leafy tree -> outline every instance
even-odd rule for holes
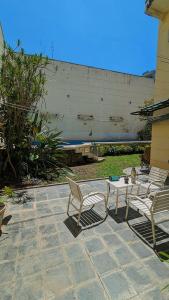
[[[38,171],[39,169],[41,160],[41,169],[44,164],[46,165],[45,171],[48,165],[43,162],[42,155],[45,162],[45,154],[49,150],[51,156],[54,155],[53,164],[57,163],[58,167],[58,175],[59,173],[59,165],[62,170],[62,167],[57,160],[61,151],[58,147],[59,140],[55,140],[56,149],[51,152],[52,146],[54,149],[54,137],[49,133],[45,138],[46,144],[40,142],[39,146],[33,147],[33,142],[41,131],[44,122],[47,122],[45,115],[39,114],[39,108],[43,103],[47,92],[45,86],[46,79],[45,70],[49,62],[47,57],[45,58],[41,55],[25,55],[24,50],[20,47],[20,43],[18,40],[17,48],[17,52],[6,44],[4,44],[4,51],[1,59],[0,84],[0,137],[3,142],[3,149],[0,153],[0,169],[1,177],[6,175],[13,176],[18,179],[27,173],[29,168],[31,175],[36,174],[38,175],[40,171],[37,172],[37,164],[32,160],[32,156],[35,151],[38,156]],[[59,151],[57,156],[55,152]],[[51,144],[53,139],[53,144]]]
[[[147,120],[145,125],[143,129],[138,132],[138,136],[139,140],[144,140],[148,141],[151,140],[152,134],[152,122],[148,120]]]

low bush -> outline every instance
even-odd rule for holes
[[[97,146],[98,150],[98,154],[99,156],[122,155],[132,154],[143,153],[147,145],[131,144],[129,145],[99,145]]]

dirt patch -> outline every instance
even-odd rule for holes
[[[71,169],[75,175],[74,178],[75,179],[83,178],[84,179],[91,179],[96,178],[96,168],[97,164],[93,163],[91,164],[84,165],[72,167]]]

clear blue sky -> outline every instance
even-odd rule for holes
[[[2,24],[6,41],[13,46],[18,38],[22,41],[22,45],[26,52],[31,54],[40,52],[56,59],[113,70],[137,74],[142,74],[144,71],[154,69],[156,64],[156,57],[158,26],[158,21],[145,15],[144,10],[145,0],[0,0],[0,20]]]

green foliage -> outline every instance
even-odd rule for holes
[[[123,174],[123,170],[126,168],[131,167],[136,167],[140,165],[140,158],[138,154],[133,154],[131,155],[112,156],[105,157],[107,158],[103,161],[104,162],[98,164],[97,169],[96,177],[99,178],[104,178],[110,176],[120,176]]]
[[[7,196],[11,198],[14,197],[15,194],[12,188],[8,186],[5,186],[3,190],[3,195]]]
[[[104,156],[113,155],[117,156],[118,155],[139,153],[143,153],[146,146],[144,145],[135,144],[131,144],[129,145],[112,145],[114,146],[108,145],[102,145],[98,146],[98,150],[99,156]]]
[[[36,177],[48,179],[56,178],[60,175],[64,175],[68,169],[66,166],[65,161],[65,154],[60,145],[61,145],[60,132],[55,133],[57,132],[47,130],[43,133],[40,133],[35,136],[35,140],[37,144],[33,147],[32,147],[27,164],[28,164],[28,171],[31,176]]]
[[[5,205],[5,199],[2,195],[0,198],[0,207]]]
[[[147,141],[151,140],[152,134],[152,122],[148,121],[147,121],[144,128],[138,132],[138,136],[139,140],[143,140]]]
[[[0,153],[0,172],[1,178],[11,178],[22,179],[25,175],[36,176],[41,176],[52,171],[53,170],[58,177],[60,172],[62,173],[63,161],[63,156],[62,149],[59,148],[60,139],[59,138],[59,133],[55,134],[50,132],[47,130],[43,134],[43,127],[48,125],[47,115],[39,113],[39,107],[42,106],[44,100],[47,93],[45,86],[46,79],[45,70],[49,60],[41,55],[25,55],[24,51],[20,46],[20,41],[18,41],[18,49],[17,53],[10,47],[5,44],[4,47],[4,52],[2,56],[2,66],[0,76],[0,98],[2,103],[0,107],[0,122],[1,126],[0,131],[0,137],[4,143],[4,148]],[[36,146],[32,145],[36,142]]]
[[[4,206],[6,202],[7,198],[6,200],[6,197],[13,198],[15,195],[15,193],[11,187],[7,186],[6,185],[2,191],[2,193],[0,197],[0,206]]]

